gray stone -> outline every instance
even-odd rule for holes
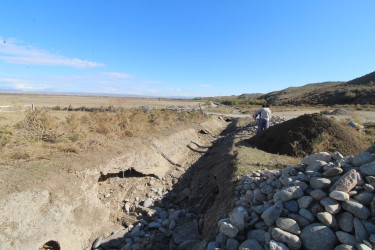
[[[176,226],[177,224],[175,220],[171,220],[168,227],[169,230],[173,230]]]
[[[371,146],[366,150],[366,151],[372,154],[375,154],[375,144]]]
[[[254,190],[254,199],[258,201],[262,202],[267,200],[267,196],[262,193],[259,189],[255,189],[257,190]]]
[[[332,191],[336,190],[348,193],[348,192],[356,186],[357,182],[357,174],[356,170],[352,169],[346,173],[331,186],[330,191]]]
[[[242,231],[245,227],[245,223],[244,216],[241,212],[237,211],[232,211],[234,212],[229,213],[229,218],[231,223],[238,228],[238,230]]]
[[[375,176],[366,176],[365,178],[368,183],[374,187],[375,187]]]
[[[221,233],[218,233],[215,239],[215,240],[219,245],[219,247],[223,247],[225,246],[228,239],[229,238],[225,235]]]
[[[363,176],[360,172],[357,171],[357,187],[358,185],[361,186],[365,184],[365,180]]]
[[[168,215],[166,211],[163,210],[159,212],[159,215],[160,219],[165,220],[166,219]]]
[[[300,209],[299,211],[299,215],[300,215],[306,219],[311,222],[313,222],[315,219],[313,215],[309,210],[305,209]]]
[[[351,213],[347,212],[342,212],[344,213],[340,213],[337,218],[339,228],[344,231],[347,232],[352,232],[353,230],[354,225],[353,222],[353,216]]]
[[[334,216],[331,214],[327,212],[320,212],[322,213],[318,213],[317,216],[318,220],[323,224],[331,228],[336,231],[338,229],[338,225],[336,220]]]
[[[299,238],[295,235],[285,231],[279,228],[274,228],[272,231],[272,238],[276,241],[286,244],[290,249],[300,249],[301,247],[301,242]]]
[[[367,206],[370,206],[372,200],[375,196],[373,193],[365,192],[367,191],[363,191],[357,194],[358,195],[353,196],[354,199]]]
[[[255,240],[254,240],[250,239],[252,240],[247,240],[242,243],[239,247],[239,250],[250,250],[248,249],[255,250],[263,250],[262,246]]]
[[[344,158],[342,154],[336,151],[331,154],[332,159],[336,161],[339,160],[340,160]]]
[[[148,228],[151,229],[157,229],[161,227],[161,224],[156,222],[152,222],[148,224]]]
[[[298,201],[292,200],[286,202],[285,201],[284,206],[288,211],[296,213],[294,212],[298,212],[298,208],[299,206],[297,202]]]
[[[283,206],[281,202],[277,202],[275,205],[267,209],[261,216],[261,217],[266,225],[269,226],[273,225],[278,217],[280,217],[281,213],[283,209]]]
[[[202,249],[207,250],[204,247],[203,243],[202,241],[194,240],[186,240],[178,246],[177,250],[199,250],[197,249],[204,250]],[[203,248],[202,246],[203,244]]]
[[[269,231],[265,233],[265,242],[268,246],[271,240],[272,240],[271,233],[271,232],[274,227],[269,227],[268,230]]]
[[[323,174],[317,171],[306,171],[305,173],[310,177],[308,178],[315,177],[323,177]]]
[[[369,238],[369,240],[371,243],[375,243],[375,234],[371,234]]]
[[[218,242],[210,242],[207,247],[207,250],[214,250],[219,248],[220,247]]]
[[[143,206],[147,208],[151,206],[153,202],[151,198],[146,199],[143,203]]]
[[[375,158],[371,153],[367,152],[364,152],[358,155],[353,158],[353,165],[358,167],[364,164],[371,162],[375,160]]]
[[[356,238],[352,235],[346,232],[342,231],[338,231],[334,234],[336,234],[337,238],[338,239],[340,243],[349,245],[354,246],[355,246],[356,242]]]
[[[358,243],[357,245],[356,243],[356,249],[359,250],[370,250],[373,249],[368,246],[362,243]]]
[[[371,193],[375,191],[375,189],[372,185],[368,184],[364,184],[363,186],[364,190]]]
[[[239,230],[239,229],[232,224],[227,222],[223,222],[220,227],[220,232],[230,238],[233,238],[238,234]]]
[[[319,153],[313,154],[309,156],[304,157],[301,161],[302,164],[309,165],[313,163],[314,161],[318,160],[328,162],[330,162],[332,159],[330,154],[326,152],[321,152]]]
[[[274,197],[274,201],[277,202],[283,202],[299,198],[303,196],[303,191],[300,187],[290,186],[292,187],[287,187],[275,193]]]
[[[297,181],[293,183],[293,185],[299,187],[304,191],[305,191],[309,188],[308,184],[304,183],[306,182],[299,181]]]
[[[315,190],[314,190],[310,192],[310,196],[314,199],[319,201],[325,197],[327,196],[326,192],[322,191],[324,190],[317,189]]]
[[[310,222],[306,219],[298,214],[291,213],[287,216],[292,219],[293,219],[297,222],[300,227],[300,228],[304,228],[306,226],[310,224]]]
[[[334,167],[334,163],[332,162],[327,163],[323,168],[324,173],[325,172],[333,168]]]
[[[261,189],[261,192],[266,195],[270,194],[274,191],[273,190],[272,186],[267,184],[268,185],[264,185]]]
[[[304,248],[308,250],[330,250],[334,248],[337,243],[337,239],[336,236],[332,230],[328,227],[322,224],[318,223],[314,223],[302,229],[302,231],[300,237]]]
[[[329,197],[330,197],[336,200],[343,201],[349,200],[350,197],[348,193],[343,192],[341,191],[335,190],[331,192],[330,191]]]
[[[345,244],[341,244],[337,246],[333,249],[336,250],[355,250],[357,249],[353,246]]]
[[[133,229],[132,227],[131,236],[134,240],[134,238],[139,236],[142,228],[140,224],[136,225]]]
[[[257,240],[260,244],[264,244],[265,242],[265,236],[266,232],[264,230],[260,229],[255,229],[257,230],[250,230],[247,235],[247,239],[252,239]]]
[[[332,168],[323,173],[324,176],[327,177],[333,177],[339,175],[343,172],[343,169],[334,167],[335,168]]]
[[[185,241],[190,240],[199,240],[198,222],[194,221],[190,222],[188,222],[183,224],[176,227],[173,233],[173,241],[178,245],[179,245]],[[225,222],[221,225],[220,230],[221,228]]]
[[[226,245],[226,249],[229,250],[236,250],[238,249],[240,244],[239,243],[237,240],[233,239],[228,239]]]
[[[104,238],[100,237],[98,238],[94,241],[92,245],[92,249],[96,249],[97,248],[101,245],[103,239]]]
[[[324,161],[317,160],[313,162],[307,166],[307,171],[319,171],[317,172],[321,171],[321,170],[327,163]]]
[[[372,223],[368,221],[364,220],[360,221],[362,222],[362,224],[365,228],[368,234],[375,234],[375,224]]]
[[[121,245],[125,243],[125,239],[124,236],[130,231],[127,229],[123,229],[125,230],[121,230],[102,240],[102,242],[100,246],[104,248],[105,249],[113,248],[117,248],[121,246]]]
[[[331,185],[331,181],[329,179],[320,177],[312,177],[310,180],[310,184],[311,188],[316,189],[322,189],[322,190],[326,189]]]
[[[262,214],[264,211],[270,207],[272,206],[268,203],[266,203],[266,204],[254,206],[251,207],[251,211],[253,211],[258,214]]]
[[[362,242],[364,240],[368,239],[369,236],[368,235],[364,227],[361,222],[358,218],[354,218],[353,223],[354,221],[354,225],[355,237],[356,238],[358,242]]]
[[[269,244],[269,249],[272,250],[289,250],[289,249],[285,244],[272,240],[271,240]]]
[[[368,208],[362,204],[355,200],[351,200],[353,199],[346,201],[345,201],[341,203],[342,208],[347,211],[351,213],[360,219],[367,220],[367,219],[370,215],[370,212]]]
[[[181,210],[177,210],[173,212],[169,215],[168,219],[169,217],[169,220],[173,220],[178,221],[178,220],[180,216],[182,211]]]
[[[299,235],[301,232],[301,230],[299,226],[295,220],[288,218],[283,217],[279,217],[276,221],[276,226],[285,231],[295,234]]]
[[[299,198],[298,201],[299,208],[308,208],[311,203],[313,200],[314,199],[310,196],[303,196]]]
[[[309,209],[312,214],[316,217],[317,213],[324,212],[325,210],[319,203],[315,202],[313,202]]]
[[[324,197],[320,202],[320,204],[324,206],[325,210],[329,213],[333,214],[337,214],[341,209],[340,204],[335,200],[329,197]]]
[[[257,229],[260,229],[267,230],[268,226],[263,222],[265,221],[258,221],[260,222],[256,223],[254,227]]]

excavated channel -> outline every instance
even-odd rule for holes
[[[227,136],[237,128],[237,120],[232,121],[226,121],[226,126],[219,130],[205,129],[199,131],[199,140],[193,140],[183,148],[188,149],[181,159],[175,156],[173,152],[166,150],[162,143],[156,146],[161,156],[172,166],[164,174],[147,172],[135,165],[130,169],[118,172],[102,171],[99,178],[99,196],[103,203],[112,209],[111,218],[123,227],[109,235],[99,235],[91,239],[91,249],[193,249],[204,248],[207,242],[215,237],[217,221],[226,215],[233,206],[231,177],[233,172],[233,137]],[[202,141],[210,142],[203,145]]]
[[[80,155],[69,160],[65,168],[58,168],[36,186],[5,195],[0,201],[0,249],[124,249],[175,249],[183,243],[202,245],[215,234],[217,220],[226,214],[232,206],[230,181],[233,168],[233,142],[231,137],[226,136],[236,129],[236,121],[228,121],[216,116],[207,118],[204,122],[189,124],[183,127],[173,128],[140,138],[136,138],[121,144],[121,150],[116,151],[90,152],[86,155]]]

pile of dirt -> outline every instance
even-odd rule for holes
[[[354,129],[340,125],[331,119],[319,114],[306,114],[269,128],[265,131],[251,138],[250,139],[250,144],[255,146],[258,148],[271,153],[276,153],[294,156],[303,156],[322,151],[332,152],[337,151],[345,155],[356,155],[367,148],[366,144],[359,139],[357,133]]]

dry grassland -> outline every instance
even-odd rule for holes
[[[201,114],[197,112],[189,112],[180,113],[163,109],[137,109],[132,107],[143,106],[165,108],[165,105],[174,106],[183,104],[187,106],[199,106],[198,102],[186,100],[167,100],[124,98],[88,97],[68,96],[27,95],[2,95],[1,105],[20,107],[28,103],[34,103],[34,111],[29,108],[24,111],[20,108],[10,112],[0,112],[0,163],[9,163],[15,161],[27,161],[49,159],[58,155],[76,153],[98,147],[103,147],[117,140],[122,140],[126,138],[152,133],[161,128],[202,120]],[[118,108],[116,112],[97,111],[91,112],[59,110],[50,110],[56,105],[63,107],[106,107],[110,106]]]

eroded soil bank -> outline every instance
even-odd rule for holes
[[[25,178],[29,175],[34,178],[35,172],[44,175],[30,183],[26,181],[21,190],[1,196],[0,219],[0,249],[38,249],[50,241],[58,241],[62,249],[83,249],[90,246],[94,239],[99,236],[105,236],[114,231],[128,226],[141,219],[147,219],[148,214],[138,210],[139,204],[143,204],[148,197],[160,204],[166,203],[188,209],[199,216],[201,222],[199,228],[201,236],[205,238],[212,235],[217,219],[225,215],[232,204],[225,204],[226,196],[231,195],[232,190],[227,182],[232,170],[231,164],[233,143],[230,138],[215,144],[221,133],[229,126],[236,127],[231,123],[217,117],[213,117],[202,123],[172,129],[144,138],[137,138],[122,144],[118,150],[111,149],[104,152],[95,152],[70,159],[61,159],[64,163],[65,168],[58,168],[58,164],[54,163],[56,169],[45,171],[43,166],[28,168],[29,172],[22,172]],[[159,241],[152,241],[151,245],[164,247],[166,243],[161,236]],[[225,132],[231,132],[230,128]]]

